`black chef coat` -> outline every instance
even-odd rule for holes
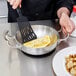
[[[76,5],[76,0],[74,0],[74,5]]]
[[[27,17],[30,21],[34,20],[38,20],[51,19],[55,19],[57,17],[56,14],[57,10],[61,7],[67,7],[71,12],[72,8],[72,4],[73,6],[72,0],[22,0],[22,5],[21,10],[23,15]],[[12,9],[12,8],[8,2],[8,22],[16,22],[16,20],[18,16],[17,11]]]

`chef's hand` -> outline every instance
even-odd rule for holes
[[[59,22],[61,26],[62,32],[66,35],[69,33],[70,34],[74,31],[75,27],[74,23],[72,21],[69,17],[69,13],[70,13],[68,9],[65,7],[63,7],[59,9],[57,13],[59,18]]]
[[[67,14],[63,13],[61,14],[63,15],[61,15],[59,23],[60,23],[62,30],[65,35],[67,35],[67,33],[71,34],[74,30],[75,29],[75,25],[74,24]]]
[[[11,6],[12,4],[12,8],[15,9],[19,6],[21,9],[21,4],[22,0],[7,0],[10,4]]]

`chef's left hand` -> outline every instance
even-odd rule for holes
[[[63,13],[62,14],[59,20],[60,26],[61,24],[62,31],[66,36],[68,32],[70,34],[74,31],[75,27],[75,26],[73,22],[69,17],[67,14]]]

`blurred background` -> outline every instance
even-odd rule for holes
[[[7,0],[0,0],[0,23],[2,23],[7,22],[8,18],[8,11],[7,4]],[[74,1],[75,6],[76,4],[76,0],[71,0]]]
[[[7,21],[8,13],[7,4],[7,0],[0,0],[0,23],[8,22]]]

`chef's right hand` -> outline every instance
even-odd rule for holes
[[[7,0],[10,4],[11,6],[12,4],[12,8],[15,9],[19,6],[21,9],[21,4],[22,0]]]

